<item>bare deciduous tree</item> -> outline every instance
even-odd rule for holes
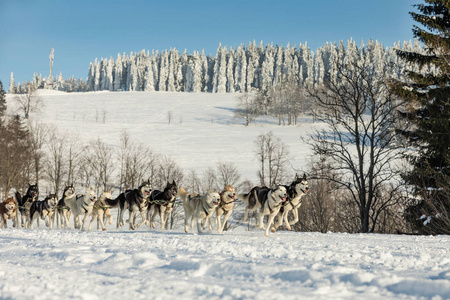
[[[78,173],[82,150],[80,145],[80,141],[76,135],[69,135],[67,139],[66,159],[67,161],[67,177],[66,184],[68,185],[73,184],[76,179],[76,174]]]
[[[39,111],[43,104],[42,99],[38,96],[36,92],[37,90],[35,86],[31,83],[25,83],[23,87],[24,94],[18,94],[14,96],[15,101],[18,103],[20,112],[23,112],[25,119],[28,119],[30,113]]]
[[[225,163],[221,162],[217,164],[217,168],[218,178],[217,178],[219,186],[230,185],[237,187],[238,183],[240,179],[240,175],[238,169],[238,168],[235,164],[231,163]]]
[[[272,132],[271,132],[258,136],[255,142],[255,151],[261,168],[258,172],[258,176],[260,180],[260,185],[265,186],[273,187],[282,182],[286,179],[286,164],[288,159],[289,153],[287,146],[282,142],[280,138],[274,136]]]
[[[110,146],[103,142],[99,139],[95,140],[96,141],[91,141],[88,148],[86,152],[85,159],[89,166],[92,168],[93,172],[94,185],[97,187],[101,187],[103,190],[107,190],[112,183],[111,179],[114,169],[113,150]]]
[[[158,155],[154,154],[151,149],[144,145],[136,143],[130,140],[129,134],[125,131],[121,134],[121,146],[119,154],[119,158],[121,166],[120,171],[120,184],[121,190],[131,189],[137,187],[145,179],[149,179],[152,184],[155,179],[159,161]]]
[[[314,154],[327,156],[332,163],[332,170],[340,175],[338,179],[325,175],[323,178],[334,182],[347,189],[359,212],[360,232],[373,232],[381,212],[394,204],[393,199],[380,197],[379,190],[387,183],[398,178],[399,173],[396,164],[402,156],[403,148],[395,143],[395,130],[398,126],[396,121],[395,114],[402,102],[396,98],[390,90],[385,77],[385,70],[376,69],[368,65],[364,61],[340,63],[336,65],[337,79],[325,81],[323,87],[316,89],[310,93],[322,111],[319,119],[327,124],[328,128],[311,135],[307,141],[312,147]]]
[[[53,190],[57,195],[59,192],[65,176],[66,176],[66,163],[65,158],[67,138],[64,134],[60,134],[56,128],[50,128],[49,130],[47,147],[48,149],[47,166],[46,168],[47,176],[52,186]]]
[[[243,118],[245,121],[245,126],[247,126],[252,122],[260,115],[260,111],[258,108],[258,103],[257,103],[255,95],[247,92],[246,92],[239,96],[238,99],[237,108],[234,112],[235,117],[239,118]]]
[[[44,147],[46,143],[46,139],[48,132],[48,126],[42,123],[30,123],[28,127],[29,127],[30,159],[31,159],[34,173],[33,180],[29,182],[34,182],[39,186],[39,180],[42,176],[44,162],[46,153]]]
[[[159,162],[159,166],[157,171],[156,184],[158,187],[164,188],[167,182],[175,181],[179,186],[182,181],[184,176],[182,170],[178,165],[174,159],[170,156],[164,155]]]

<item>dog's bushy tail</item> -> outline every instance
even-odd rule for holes
[[[185,201],[187,198],[188,192],[182,187],[180,187],[178,191],[178,194],[183,201]]]
[[[22,198],[20,192],[16,191],[15,196],[16,197],[14,197],[16,201],[18,204],[18,205],[22,205]]]
[[[121,198],[125,196],[124,195],[122,192],[120,195],[119,193],[119,196],[114,199],[110,199],[106,198],[105,201],[106,204],[111,207],[117,207]]]
[[[253,193],[254,198],[257,199],[258,192],[259,188],[257,187],[253,187],[248,193],[244,194],[237,194],[236,197],[238,199],[240,199],[246,203],[249,203],[249,199],[250,199]]]
[[[236,194],[236,199],[239,199],[246,203],[250,202],[249,201],[249,199],[250,193],[245,193],[247,194]]]

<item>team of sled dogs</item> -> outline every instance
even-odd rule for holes
[[[30,185],[23,198],[19,192],[0,204],[1,221],[0,228],[7,227],[7,220],[12,220],[14,228],[20,218],[21,227],[32,229],[35,221],[39,227],[39,219],[44,220],[47,227],[52,228],[56,217],[58,227],[71,229],[69,218],[73,218],[74,228],[85,230],[87,220],[91,217],[88,227],[90,231],[93,223],[97,220],[97,226],[106,231],[105,220],[112,224],[111,208],[118,208],[117,228],[124,226],[125,222],[129,223],[129,228],[133,230],[145,224],[155,228],[155,217],[159,214],[161,230],[164,230],[169,216],[177,203],[177,195],[181,198],[184,210],[185,232],[189,233],[189,228],[193,228],[196,221],[198,233],[205,231],[207,224],[212,231],[211,217],[216,214],[215,222],[217,226],[217,232],[221,234],[233,210],[236,199],[240,199],[247,203],[243,219],[245,223],[248,219],[249,212],[257,212],[257,226],[265,231],[265,235],[269,236],[269,231],[275,232],[278,227],[284,223],[287,229],[291,231],[291,225],[298,223],[298,209],[302,203],[302,197],[310,190],[305,173],[301,179],[296,175],[294,180],[289,186],[279,185],[273,188],[255,186],[246,194],[236,194],[234,187],[230,185],[225,186],[221,192],[208,192],[204,194],[189,193],[183,188],[178,188],[175,182],[168,182],[163,191],[153,190],[149,182],[143,182],[138,188],[122,192],[114,200],[111,191],[103,191],[97,199],[94,188],[88,188],[84,194],[76,194],[73,185],[67,186],[64,190],[62,197],[59,201],[55,194],[50,194],[43,200],[38,200],[39,189],[37,185]],[[292,210],[293,218],[290,222],[287,214]],[[124,214],[128,209],[128,220],[124,221]],[[263,221],[266,215],[268,216],[266,226]],[[136,222],[139,215],[141,222]]]

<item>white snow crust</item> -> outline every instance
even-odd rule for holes
[[[0,299],[436,299],[450,299],[450,237],[364,234],[277,232],[265,237],[262,230],[240,223],[222,235],[210,231],[203,234],[185,234],[180,224],[170,231],[142,227],[135,231],[129,231],[127,226],[118,230],[115,226],[116,211],[113,211],[114,225],[107,225],[108,231],[49,230],[43,228],[31,230],[8,228],[0,231]],[[69,94],[51,91],[38,91],[45,105],[39,113],[32,114],[31,120],[53,124],[64,134],[76,133],[83,142],[98,138],[114,147],[118,147],[121,130],[126,129],[134,140],[148,145],[157,153],[170,155],[185,170],[194,169],[198,174],[219,162],[232,162],[239,166],[242,177],[257,182],[258,163],[255,158],[254,141],[259,134],[271,131],[290,147],[292,172],[305,169],[310,160],[309,151],[300,138],[321,125],[312,123],[309,118],[302,118],[298,126],[278,126],[276,119],[262,118],[246,128],[241,120],[234,120],[232,111],[240,94],[218,94],[149,92],[98,92]],[[7,95],[9,114],[14,108],[13,95]],[[173,112],[172,122],[168,125],[167,114]],[[238,210],[242,211],[243,203],[237,203]],[[232,222],[238,222],[239,216],[235,215]]]

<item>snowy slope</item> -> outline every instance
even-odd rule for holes
[[[359,234],[277,232],[266,238],[261,230],[239,223],[233,230],[221,235],[211,232],[204,234],[184,234],[179,223],[175,230],[166,232],[145,227],[133,232],[126,227],[117,230],[114,223],[106,231],[44,230],[41,220],[41,228],[32,230],[14,229],[0,229],[0,299],[450,299],[450,236],[429,237]],[[299,138],[319,125],[306,121],[298,126],[282,127],[273,119],[261,119],[254,125],[245,128],[239,120],[233,120],[232,109],[235,105],[237,94],[155,93],[134,92],[65,94],[60,92],[40,91],[45,107],[32,119],[53,124],[62,132],[75,133],[85,142],[99,137],[113,146],[118,146],[121,130],[127,129],[134,140],[149,144],[155,152],[171,155],[185,171],[192,169],[199,173],[219,162],[232,162],[240,166],[242,177],[256,182],[257,162],[254,157],[253,142],[259,134],[271,131],[290,147],[292,167],[303,171],[307,167],[309,150]],[[172,111],[172,123],[168,125],[167,114]],[[8,107],[12,109],[11,95],[8,95]],[[236,203],[240,210],[244,207],[241,203]]]
[[[289,172],[295,175],[295,170],[305,171],[309,150],[303,143],[300,137],[306,135],[311,129],[310,119],[306,118],[297,126],[279,126],[276,120],[268,118],[261,118],[254,124],[245,128],[243,120],[236,120],[233,115],[233,110],[236,106],[237,97],[241,94],[229,94],[156,92],[105,92],[71,93],[43,90],[39,90],[39,94],[45,106],[29,119],[56,125],[62,133],[77,133],[80,139],[87,142],[100,137],[102,141],[118,147],[122,130],[127,130],[134,141],[149,145],[154,152],[171,156],[187,174],[190,169],[200,174],[209,167],[215,168],[218,162],[233,163],[241,167],[241,179],[247,178],[256,183],[257,179],[258,163],[255,157],[254,142],[258,135],[271,131],[289,147],[291,154],[291,166]],[[7,95],[8,105],[11,112],[14,105],[13,95]],[[168,112],[172,113],[172,122],[168,124]]]

